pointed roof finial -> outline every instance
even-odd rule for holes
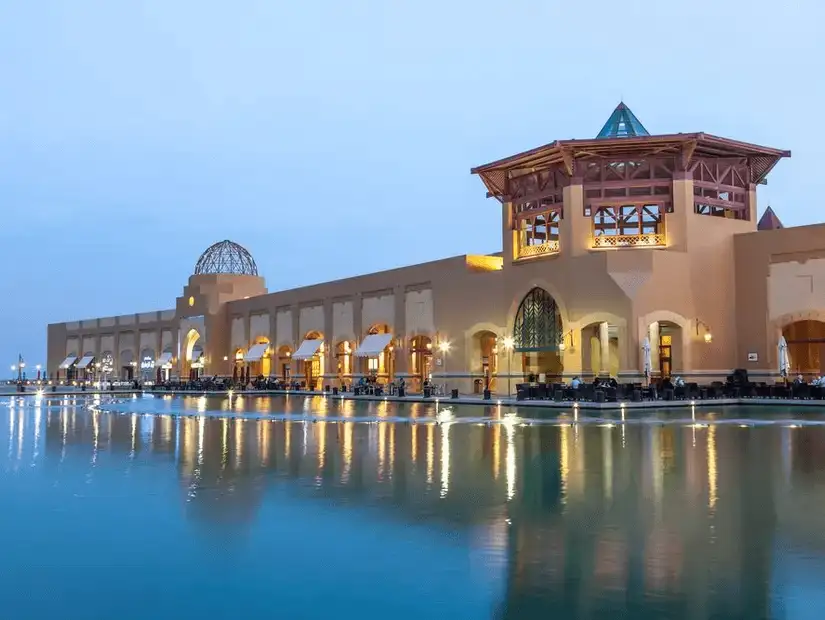
[[[784,228],[784,226],[770,206],[768,206],[757,224],[757,230],[763,231],[766,230],[775,230]]]
[[[651,135],[649,133],[625,103],[620,101],[597,136],[597,138],[613,138],[645,136]]]

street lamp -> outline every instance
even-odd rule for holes
[[[503,340],[503,346],[507,354],[508,368],[507,377],[508,395],[508,399],[511,395],[511,362],[512,352],[514,345],[514,339],[511,337],[504,337]]]
[[[445,395],[448,388],[447,382],[446,363],[446,356],[450,349],[451,344],[447,341],[442,341],[438,344],[438,348],[442,355],[442,365],[445,381]]]

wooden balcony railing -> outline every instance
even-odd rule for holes
[[[650,233],[646,234],[622,235],[603,235],[593,237],[593,248],[597,249],[608,248],[633,247],[664,247],[666,244],[666,237],[665,233]]]
[[[519,246],[518,251],[518,259],[523,259],[558,254],[559,252],[559,241],[555,240],[538,245]]]

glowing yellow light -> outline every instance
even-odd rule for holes
[[[443,353],[448,353],[451,347],[451,346],[450,342],[446,341],[441,341],[438,345],[439,350]]]
[[[190,296],[188,300],[188,303],[190,307],[193,307],[195,303],[195,300],[193,296]]]
[[[713,338],[712,333],[708,332],[707,331],[704,335],[704,339],[705,343],[711,343]]]

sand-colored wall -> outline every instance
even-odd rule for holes
[[[814,225],[751,233],[735,237],[735,257],[736,271],[735,294],[738,339],[736,347],[737,365],[744,367],[757,376],[774,377],[777,371],[777,342],[783,327],[800,320],[825,320],[825,283],[823,269],[825,258],[825,224]],[[748,361],[748,353],[757,355],[757,361]]]

